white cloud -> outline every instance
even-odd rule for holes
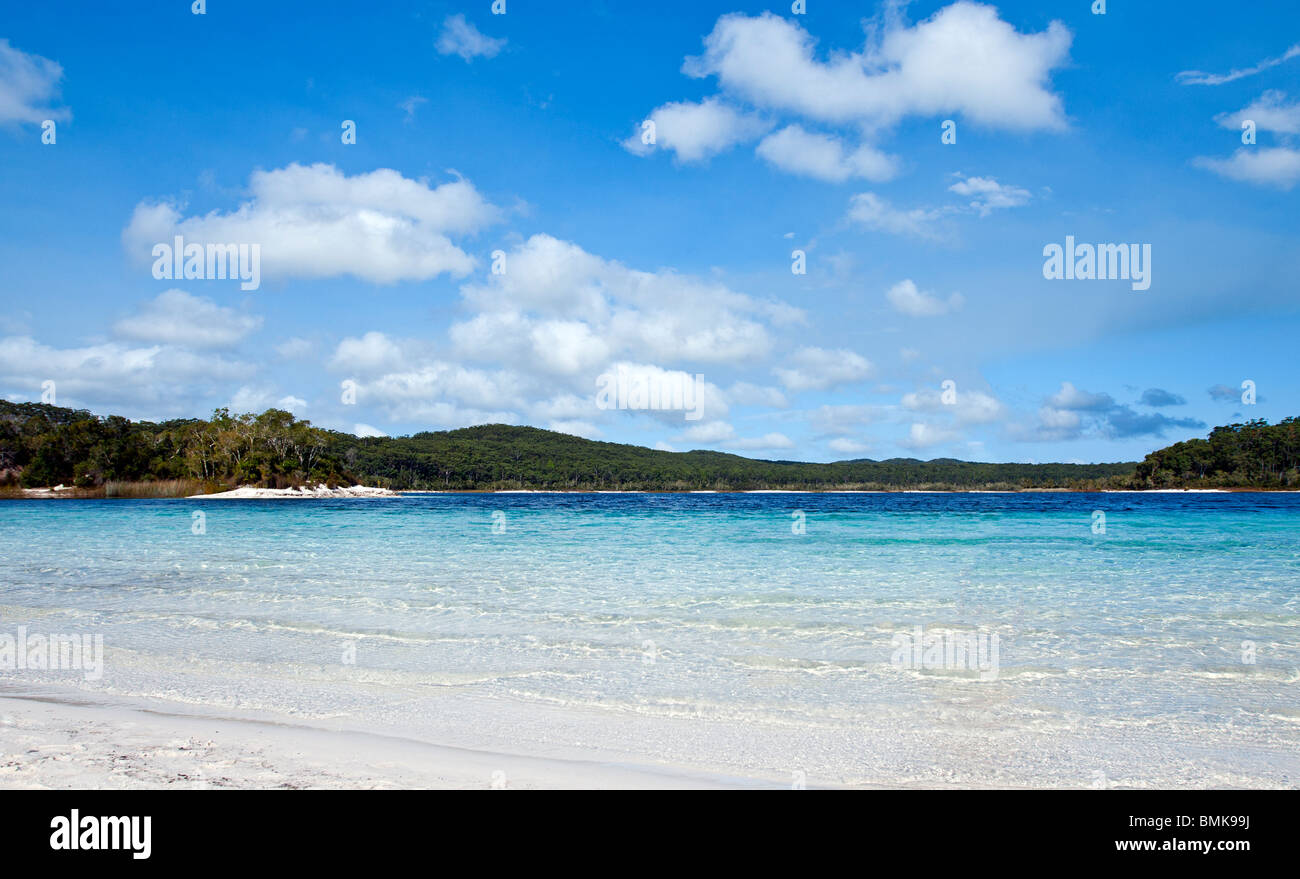
[[[508,41],[504,38],[493,38],[485,36],[473,24],[468,22],[463,14],[457,13],[446,18],[436,44],[437,51],[444,55],[456,54],[469,63],[476,57],[492,58],[498,54]]]
[[[795,444],[790,438],[780,433],[772,432],[759,437],[739,438],[733,439],[724,443],[725,447],[740,450],[783,450],[793,448]]]
[[[901,446],[912,449],[923,449],[954,442],[960,439],[960,433],[951,429],[928,423],[913,423],[910,427],[907,439],[900,441]]]
[[[389,435],[381,430],[365,423],[356,423],[353,429],[353,434],[358,437],[364,438],[369,437],[385,437]]]
[[[998,183],[996,179],[985,177],[967,177],[948,187],[951,192],[970,198],[970,207],[978,212],[980,216],[987,216],[993,209],[1016,207],[1026,204],[1030,199],[1030,193],[1022,188]]]
[[[1161,437],[1171,430],[1204,429],[1205,424],[1197,419],[1171,417],[1158,412],[1137,412],[1131,406],[1118,404],[1111,395],[1104,393],[1091,393],[1078,389],[1070,382],[1063,382],[1059,392],[1047,398],[1038,413],[1037,423],[1032,425],[1013,425],[1008,433],[1014,438],[1032,441],[1063,441],[1079,439],[1087,432],[1095,436],[1109,438]]]
[[[368,380],[357,381],[357,402],[382,409],[390,421],[416,421],[439,427],[458,427],[470,424],[520,422],[518,411],[523,405],[523,379],[508,370],[479,370],[448,362],[435,360],[419,362]]]
[[[405,115],[404,121],[408,122],[412,121],[418,108],[423,104],[428,103],[427,99],[421,96],[411,96],[400,102],[397,106],[404,111]]]
[[[330,365],[333,369],[361,374],[371,374],[399,366],[404,362],[400,346],[379,331],[370,331],[359,337],[349,337],[340,341],[330,361]]]
[[[1005,414],[1005,406],[995,397],[982,391],[956,388],[952,403],[945,403],[942,391],[931,388],[905,394],[901,400],[902,407],[911,411],[930,413],[951,413],[959,424],[984,424],[996,421]]]
[[[547,424],[547,429],[561,433],[591,439],[597,439],[603,436],[602,431],[595,425],[586,421],[574,420],[572,421],[554,421]]]
[[[1115,407],[1115,400],[1107,393],[1092,393],[1076,388],[1071,382],[1065,381],[1057,393],[1048,398],[1047,405],[1055,409],[1075,411],[1104,411]]]
[[[937,211],[919,208],[908,210],[895,209],[889,202],[870,192],[865,192],[851,197],[848,219],[874,230],[926,239],[935,239],[939,237],[933,223],[942,215]]]
[[[189,412],[194,400],[212,396],[218,384],[245,379],[255,371],[251,364],[228,360],[212,353],[198,354],[168,345],[132,347],[115,342],[71,348],[52,348],[23,335],[0,338],[0,382],[15,388],[32,388],[34,398],[40,394],[43,381],[54,380],[59,404],[94,407],[95,411],[129,415],[141,412],[175,414]]]
[[[891,287],[886,293],[886,297],[893,308],[900,313],[915,317],[939,316],[960,309],[964,303],[964,297],[959,293],[954,293],[946,300],[920,290],[912,280],[906,279]]]
[[[1012,435],[1018,438],[1042,441],[1057,441],[1077,439],[1081,434],[1084,420],[1078,411],[1057,408],[1049,404],[1039,408],[1037,424],[1029,430],[1017,429],[1012,431]]]
[[[728,388],[727,397],[738,405],[753,406],[763,406],[773,408],[783,408],[787,406],[788,402],[784,394],[777,388],[769,386],[761,386],[748,382],[735,382]]]
[[[874,368],[871,363],[860,355],[844,349],[833,350],[814,347],[806,347],[798,350],[790,359],[789,366],[776,368],[772,371],[777,375],[782,385],[791,391],[822,390],[839,385],[859,382],[873,375]]]
[[[842,182],[852,178],[862,178],[877,182],[887,182],[897,174],[897,159],[864,144],[850,153],[839,138],[830,135],[808,132],[796,123],[770,135],[760,142],[756,150],[757,154],[775,166],[788,172],[830,182]]]
[[[134,315],[119,320],[114,326],[114,333],[121,337],[138,341],[156,342],[194,348],[218,348],[231,346],[262,326],[263,319],[259,316],[241,314],[233,309],[220,306],[208,299],[191,295],[177,288],[165,292],[147,303]]]
[[[869,451],[870,447],[869,443],[845,437],[838,437],[829,441],[828,446],[832,451],[848,454],[860,454]]]
[[[822,434],[845,435],[858,432],[863,425],[876,421],[885,414],[881,407],[858,404],[821,405],[809,415],[809,423]]]
[[[1222,127],[1234,130],[1240,130],[1243,122],[1247,120],[1253,121],[1258,129],[1291,135],[1300,134],[1300,102],[1286,103],[1286,94],[1277,90],[1270,90],[1265,92],[1248,106],[1237,112],[1220,114],[1214,118]]]
[[[576,245],[545,235],[535,235],[506,255],[506,273],[490,276],[486,283],[467,284],[461,288],[466,305],[480,313],[452,326],[452,341],[464,356],[561,374],[587,373],[603,359],[614,358],[665,363],[741,363],[766,355],[772,343],[764,319],[789,319],[787,311],[731,290],[724,285],[666,270],[643,272],[589,254]],[[569,344],[567,351],[555,346]]]
[[[282,357],[286,359],[302,359],[306,357],[314,350],[315,346],[311,341],[297,337],[291,337],[276,345],[275,350]]]
[[[1266,59],[1251,67],[1243,69],[1235,69],[1227,74],[1214,74],[1192,70],[1179,72],[1176,78],[1180,83],[1188,85],[1218,85],[1254,75],[1265,70],[1283,63],[1293,58],[1300,56],[1300,42],[1290,47],[1280,56]]]
[[[681,438],[687,441],[713,444],[734,438],[735,434],[734,428],[728,423],[724,421],[712,421],[687,428],[683,433]]]
[[[619,362],[610,365],[602,374],[593,378],[588,388],[590,402],[585,403],[589,414],[595,407],[595,392],[599,383],[608,383],[609,403],[612,407],[620,405],[616,389],[621,383],[629,397],[642,391],[654,398],[672,400],[674,405],[680,392],[683,409],[616,409],[606,410],[611,414],[632,412],[651,416],[667,423],[679,424],[686,420],[702,424],[727,418],[729,411],[726,395],[714,384],[685,371],[665,369],[653,364]]]
[[[51,106],[59,97],[59,83],[63,76],[62,66],[52,60],[13,48],[7,39],[0,39],[0,125],[13,124],[39,124],[48,119],[59,121],[68,119],[72,116],[68,108]]]
[[[655,141],[653,145],[643,143],[643,128],[639,124],[635,133],[624,142],[624,147],[635,154],[646,155],[657,147],[672,150],[681,162],[701,161],[740,143],[757,138],[769,126],[757,117],[742,112],[713,97],[697,103],[685,102],[668,103],[654,110],[648,118],[654,123]]]
[[[833,54],[825,62],[816,57],[814,39],[799,25],[767,12],[755,18],[736,13],[722,16],[706,39],[702,56],[688,59],[683,70],[694,77],[716,76],[723,89],[764,108],[786,111],[826,122],[886,125],[911,115],[960,114],[985,125],[1019,130],[1064,128],[1065,121],[1060,98],[1048,89],[1051,71],[1066,64],[1072,35],[1064,25],[1054,20],[1042,33],[1021,33],[1000,18],[996,8],[960,0],[912,27],[892,19],[861,52]]]
[[[1230,159],[1199,157],[1192,161],[1195,165],[1235,181],[1276,187],[1289,191],[1300,179],[1300,150],[1286,147],[1273,147],[1269,148],[1252,146],[1239,148]]]
[[[440,274],[465,275],[474,267],[474,260],[447,237],[471,233],[495,221],[500,214],[468,181],[458,180],[431,188],[426,181],[409,179],[388,168],[348,177],[328,163],[308,166],[293,164],[279,170],[254,172],[250,178],[251,199],[230,213],[213,212],[184,219],[172,204],[141,202],[122,235],[127,251],[146,263],[156,242],[170,244],[177,233],[192,243],[260,244],[263,277],[323,278],[350,275],[376,283],[429,279]]]
[[[228,407],[235,413],[259,413],[271,408],[283,409],[299,417],[307,405],[304,399],[291,395],[277,396],[273,388],[266,385],[245,385],[238,388],[232,396]]]
[[[589,325],[580,321],[549,320],[534,324],[529,333],[535,363],[546,371],[564,374],[570,374],[592,370],[606,361],[610,354],[610,344],[595,334]]]

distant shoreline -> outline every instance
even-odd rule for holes
[[[661,490],[529,489],[502,489],[394,490],[379,487],[359,486],[318,489],[298,488],[278,489],[241,486],[227,491],[183,496],[154,496],[136,495],[130,498],[106,497],[101,490],[68,487],[24,489],[18,492],[0,494],[0,500],[110,500],[133,499],[168,500],[299,500],[390,499],[408,496],[441,495],[613,495],[621,494],[656,495],[742,494],[746,495],[897,494],[1217,494],[1237,493],[1286,494],[1297,493],[1297,489],[1240,488],[1080,489],[1053,487],[1038,487],[1018,489],[771,489]]]

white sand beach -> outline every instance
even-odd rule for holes
[[[5,696],[0,698],[0,789],[374,789],[378,788],[493,789],[609,788],[614,789],[716,789],[780,785],[577,760],[547,759],[438,746],[403,738],[287,724]]]
[[[349,487],[343,486],[332,488],[321,484],[310,488],[305,486],[294,488],[277,489],[242,486],[229,491],[207,494],[190,495],[187,499],[315,499],[398,497],[398,492],[383,488],[357,485]]]

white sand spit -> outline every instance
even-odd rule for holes
[[[384,488],[357,485],[350,487],[341,486],[331,489],[323,483],[312,488],[306,487],[279,489],[261,488],[250,486],[241,486],[230,491],[208,494],[192,495],[189,499],[269,499],[292,498],[358,498],[399,497],[398,493]]]

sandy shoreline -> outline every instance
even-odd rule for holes
[[[1233,488],[1193,489],[1085,489],[1043,488],[993,490],[984,489],[757,489],[668,491],[664,490],[600,490],[504,489],[462,490],[458,489],[428,490],[396,490],[360,485],[330,489],[325,486],[277,489],[242,486],[228,491],[165,499],[199,500],[385,498],[431,495],[481,495],[492,494],[515,495],[579,495],[584,494],[607,495],[649,494],[660,495],[743,494],[751,495],[786,494],[796,495],[961,494],[1223,494],[1235,493],[1252,494],[1292,493],[1290,489],[1255,489]],[[18,496],[24,499],[118,499],[101,497],[86,490],[58,486],[51,488],[25,488]]]
[[[332,489],[323,484],[310,488],[304,486],[296,488],[275,489],[250,486],[245,485],[229,491],[206,494],[189,495],[186,499],[314,499],[355,498],[399,497],[398,493],[389,489],[357,485],[349,487],[341,486]]]
[[[776,783],[620,764],[533,757],[441,746],[398,737],[272,722],[5,695],[0,697],[0,789],[312,789],[432,788],[437,789],[702,789],[781,787]]]

